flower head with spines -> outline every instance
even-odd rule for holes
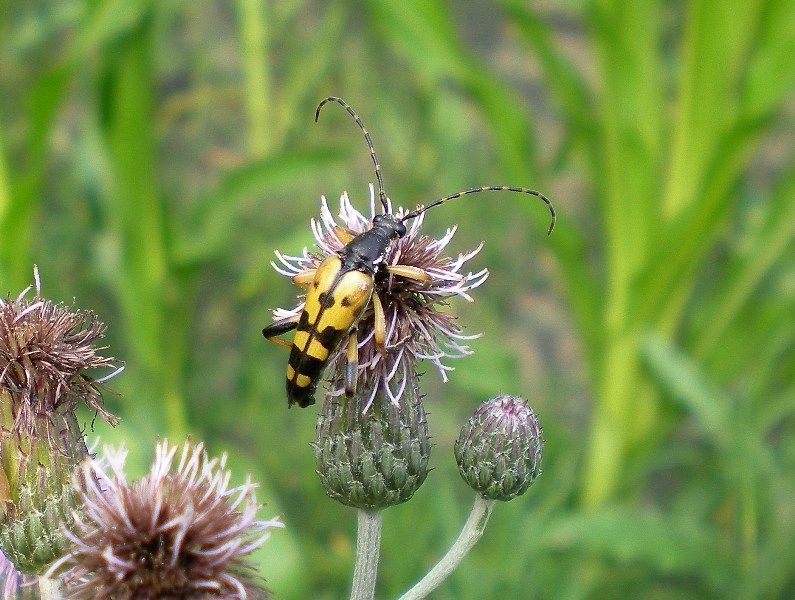
[[[124,470],[127,452],[124,448],[105,448],[103,459],[86,460],[82,466],[80,492],[84,512],[75,515],[76,526],[65,533],[74,546],[49,570],[54,573],[65,567],[68,597],[77,599],[144,598],[215,598],[260,599],[270,597],[247,557],[267,540],[273,527],[284,527],[278,518],[264,521],[255,518],[259,508],[254,493],[255,484],[248,481],[237,487],[230,487],[231,474],[226,468],[226,455],[210,459],[202,444],[185,443],[181,449],[164,441],[157,445],[156,457],[148,475],[128,483]]]
[[[379,348],[375,341],[374,310],[372,304],[366,309],[358,325],[358,384],[367,394],[363,406],[367,411],[379,391],[395,405],[407,386],[406,373],[416,372],[417,360],[427,360],[436,366],[445,382],[451,367],[442,361],[472,354],[465,342],[480,336],[464,334],[455,317],[444,309],[450,298],[457,296],[471,302],[470,291],[484,283],[488,276],[488,269],[464,273],[465,264],[479,252],[483,245],[453,258],[443,254],[457,228],[451,226],[439,240],[420,234],[424,213],[412,219],[408,225],[406,235],[398,239],[390,246],[382,265],[415,267],[421,269],[431,277],[428,283],[393,275],[382,268],[376,272],[374,293],[378,294],[384,309],[386,324],[384,348]],[[341,195],[338,220],[333,217],[325,197],[321,201],[320,220],[312,219],[311,225],[318,251],[312,252],[305,248],[301,256],[291,256],[276,252],[277,262],[271,263],[279,273],[288,277],[316,268],[329,256],[335,255],[346,245],[336,232],[342,227],[356,235],[371,229],[373,216],[377,215],[375,189],[370,185],[370,219],[353,207],[346,192]],[[338,373],[344,370],[345,353],[341,346],[329,359],[326,372]],[[274,319],[298,317],[305,306],[301,301],[294,309],[275,309]],[[394,211],[388,200],[387,209],[399,219],[408,212],[401,207]],[[339,386],[331,392],[340,395],[345,391]]]
[[[14,300],[10,296],[0,299],[0,389],[7,390],[14,399],[16,407],[12,431],[35,435],[45,422],[38,418],[62,407],[71,413],[80,400],[114,426],[119,420],[105,409],[102,400],[102,383],[122,371],[113,357],[102,357],[99,352],[104,349],[96,344],[104,337],[105,327],[92,312],[70,308],[42,298],[38,269],[34,267],[35,285],[28,286]],[[112,372],[100,378],[87,375],[89,371],[98,368],[114,368]],[[36,294],[31,300],[27,297],[32,288]]]

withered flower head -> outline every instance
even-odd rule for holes
[[[0,299],[0,390],[7,390],[14,400],[15,408],[12,431],[36,434],[43,421],[36,418],[45,416],[63,406],[65,410],[73,410],[79,399],[113,425],[119,420],[103,408],[100,384],[121,370],[116,369],[104,378],[97,379],[87,374],[89,370],[99,368],[115,368],[115,359],[97,354],[103,348],[95,345],[104,336],[105,326],[89,311],[83,311],[56,304],[41,298],[38,270],[34,268],[35,296],[31,299],[25,298],[34,286],[29,286],[13,300],[10,296]]]
[[[371,302],[358,325],[358,388],[363,399],[362,407],[366,412],[379,392],[396,405],[409,384],[407,374],[416,372],[416,360],[428,360],[436,366],[445,382],[451,367],[443,363],[444,359],[461,357],[471,353],[465,342],[478,336],[464,335],[454,316],[444,310],[450,298],[456,296],[472,301],[469,291],[481,285],[489,275],[486,268],[474,273],[462,271],[466,262],[480,251],[482,245],[453,259],[443,254],[457,228],[450,227],[442,238],[434,239],[420,234],[424,213],[407,222],[407,234],[392,244],[383,264],[415,267],[424,270],[432,279],[426,283],[392,275],[381,269],[376,273],[374,293],[379,295],[386,316],[386,334],[384,351],[379,350],[374,339],[374,310]],[[331,214],[326,199],[322,197],[320,221],[312,219],[311,224],[318,251],[310,252],[305,248],[301,256],[288,256],[276,251],[279,264],[271,263],[279,273],[288,277],[316,268],[330,255],[335,255],[345,246],[336,233],[340,226],[357,235],[371,229],[373,216],[377,215],[375,190],[370,185],[370,219],[353,207],[346,192],[340,199],[339,223]],[[345,355],[341,347],[329,359],[327,373],[338,373],[344,370]],[[274,310],[274,320],[299,316],[305,304],[301,302],[295,308]],[[407,209],[399,208],[393,213],[398,217],[408,213]],[[341,395],[345,390],[338,385],[331,393]]]
[[[71,486],[72,476],[78,464],[88,454],[75,409],[80,399],[113,425],[118,420],[103,408],[100,385],[120,368],[97,380],[87,373],[95,368],[114,368],[114,359],[100,356],[96,343],[103,337],[104,327],[92,313],[65,307],[41,298],[38,271],[34,266],[35,294],[32,299],[25,298],[34,286],[30,286],[15,298],[0,298],[0,505],[0,549],[19,571],[28,575],[39,575],[69,545],[61,532],[62,525],[69,520],[76,498]]]
[[[178,449],[164,441],[157,445],[156,457],[148,475],[128,484],[124,471],[127,450],[106,448],[104,460],[88,460],[83,463],[83,479],[88,482],[81,490],[84,513],[75,515],[77,526],[66,534],[73,545],[72,549],[51,567],[50,574],[69,566],[65,576],[69,598],[118,599],[157,598],[269,598],[247,557],[268,539],[270,528],[284,526],[277,518],[267,521],[257,520],[256,485],[248,481],[239,487],[229,488],[231,474],[226,468],[226,457],[209,459],[202,444],[184,443],[175,471],[172,466]]]

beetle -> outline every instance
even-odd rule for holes
[[[468,189],[439,199],[399,217],[390,213],[384,188],[380,165],[370,135],[359,116],[343,99],[331,96],[322,100],[315,110],[315,123],[323,106],[330,102],[337,103],[345,109],[363,132],[375,170],[383,213],[373,217],[370,229],[357,235],[343,227],[337,227],[335,232],[344,245],[336,254],[326,257],[317,268],[300,272],[292,278],[294,284],[306,290],[305,304],[300,315],[275,321],[262,330],[265,338],[290,349],[286,375],[286,389],[289,408],[295,403],[304,408],[314,404],[314,393],[328,360],[341,344],[346,343],[345,392],[348,397],[355,395],[358,363],[357,325],[369,304],[373,303],[375,343],[379,349],[384,350],[386,323],[384,309],[378,293],[374,293],[376,276],[383,272],[413,280],[422,284],[431,282],[431,277],[420,268],[406,265],[387,265],[385,261],[394,242],[407,234],[406,221],[417,217],[429,209],[465,195],[489,191],[509,191],[533,195],[545,202],[551,215],[551,221],[547,234],[553,232],[556,216],[551,201],[538,191],[520,187],[488,186]],[[295,334],[292,342],[277,337],[293,330]]]

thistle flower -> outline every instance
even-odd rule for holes
[[[362,406],[366,412],[379,392],[396,405],[409,384],[407,374],[416,373],[416,360],[428,360],[436,366],[445,382],[451,367],[443,363],[444,359],[461,357],[472,353],[464,342],[479,336],[464,335],[454,316],[442,310],[450,298],[456,296],[472,301],[469,291],[481,285],[488,276],[488,269],[463,273],[464,264],[480,251],[482,245],[455,258],[442,255],[457,229],[451,226],[440,240],[419,234],[424,218],[422,214],[410,222],[406,235],[393,243],[383,264],[416,267],[424,270],[431,278],[429,284],[391,275],[384,270],[377,272],[374,293],[378,294],[383,305],[386,319],[385,349],[379,350],[374,339],[374,313],[372,304],[366,309],[358,325],[358,386],[364,399]],[[275,252],[279,263],[271,263],[279,273],[287,277],[318,267],[324,259],[339,252],[345,246],[336,233],[340,226],[357,235],[371,228],[372,216],[377,214],[375,189],[370,185],[370,219],[354,208],[345,192],[340,199],[339,223],[331,214],[326,199],[322,197],[320,221],[312,219],[311,225],[318,251],[310,252],[305,248],[301,256],[290,256]],[[344,370],[345,353],[339,348],[328,360],[327,373],[338,373]],[[275,309],[274,320],[299,316],[305,305],[301,301],[294,309]],[[344,389],[338,382],[330,391],[335,395],[343,395]],[[393,212],[398,217],[408,213],[402,207]]]
[[[541,473],[540,467],[543,448],[542,430],[537,418],[529,404],[522,398],[505,395],[500,395],[481,404],[462,428],[454,447],[455,456],[461,475],[469,486],[486,498],[506,501],[523,494]]]
[[[65,532],[74,547],[50,568],[50,574],[69,566],[65,576],[69,598],[118,599],[151,598],[269,598],[247,557],[268,539],[271,528],[284,526],[277,518],[266,521],[256,519],[257,505],[254,491],[255,485],[249,481],[239,487],[229,488],[231,474],[226,469],[226,457],[209,459],[202,444],[184,443],[175,472],[172,468],[178,448],[164,441],[157,445],[156,457],[148,476],[128,484],[124,471],[127,450],[106,448],[104,460],[88,460],[82,464],[82,474],[86,484],[80,491],[85,516],[75,513],[76,529]]]
[[[38,574],[66,548],[67,542],[61,532],[61,526],[68,518],[76,500],[71,485],[72,475],[79,462],[88,454],[74,409],[81,400],[113,425],[118,421],[102,406],[101,383],[121,369],[116,370],[104,378],[96,379],[86,372],[92,369],[114,367],[114,359],[100,356],[96,343],[103,337],[104,327],[93,314],[57,305],[41,298],[38,271],[34,266],[35,296],[31,299],[25,298],[34,286],[30,286],[15,298],[0,299],[0,467],[0,498],[3,502],[0,523],[0,548],[21,573],[31,575]]]

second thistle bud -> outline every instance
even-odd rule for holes
[[[396,404],[379,394],[365,413],[362,406],[364,394],[348,398],[344,396],[327,395],[318,421],[316,440],[313,445],[317,472],[328,495],[346,505],[366,510],[380,509],[407,501],[423,483],[428,473],[428,462],[430,451],[426,415],[419,393],[416,372],[405,374],[409,383]]]
[[[455,456],[461,475],[469,486],[486,498],[507,501],[523,494],[541,473],[540,466],[543,448],[542,429],[532,409],[523,398],[500,395],[480,405],[463,427],[454,447]]]

